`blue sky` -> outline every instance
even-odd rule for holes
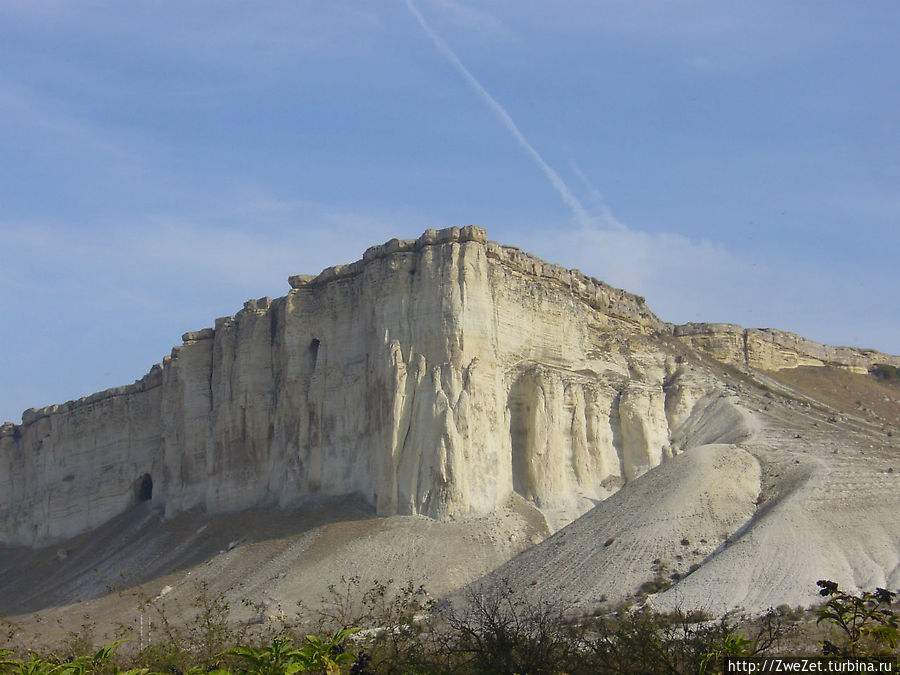
[[[816,340],[900,352],[898,252],[900,248],[900,5],[896,2],[679,1],[647,2],[496,0],[297,1],[61,2],[45,0],[0,0],[0,419],[19,420],[23,408],[60,402],[138,378],[180,341],[180,334],[237,311],[246,298],[284,295],[287,276],[357,259],[369,245],[397,237],[415,237],[426,228],[477,223],[491,236],[645,296],[664,321],[723,321],[791,330]]]

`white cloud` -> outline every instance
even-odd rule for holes
[[[654,233],[637,231],[626,228],[608,229],[590,226],[546,231],[532,231],[521,236],[518,244],[554,262],[578,269],[620,288],[646,296],[651,308],[665,319],[678,322],[693,320],[728,320],[722,316],[714,317],[715,309],[739,301],[747,276],[753,273],[752,263],[739,257],[716,242],[692,239],[678,234],[666,232]]]

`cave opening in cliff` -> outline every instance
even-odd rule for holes
[[[139,481],[137,492],[137,502],[143,502],[150,501],[152,498],[153,482],[149,473],[144,475]]]
[[[320,339],[313,339],[308,349],[308,355],[309,371],[312,372],[315,370],[320,344]]]

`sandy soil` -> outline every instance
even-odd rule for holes
[[[336,500],[289,511],[257,510],[212,517],[190,512],[165,522],[144,503],[94,531],[45,550],[9,549],[0,552],[0,594],[2,614],[39,643],[56,643],[90,617],[98,635],[111,637],[118,624],[135,627],[141,619],[140,605],[150,602],[157,608],[142,613],[156,616],[159,609],[174,623],[182,623],[195,614],[202,581],[210,598],[222,597],[230,606],[234,621],[296,619],[299,611],[309,617],[329,598],[328,585],[347,590],[342,578],[359,577],[358,590],[368,590],[376,580],[398,587],[412,581],[438,597],[473,580],[550,534],[542,514],[519,497],[490,516],[442,523],[423,516],[379,518],[355,499]]]

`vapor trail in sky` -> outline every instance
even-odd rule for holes
[[[478,80],[466,67],[443,39],[429,25],[412,0],[404,0],[407,6],[433,44],[453,65],[496,115],[518,143],[545,174],[565,204],[572,212],[578,225],[588,225],[592,220],[583,206],[564,181],[527,140],[501,104],[497,102]]]

